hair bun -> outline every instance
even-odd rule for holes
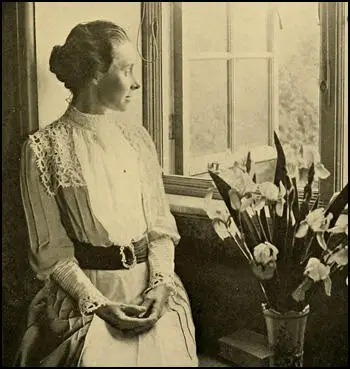
[[[130,41],[125,31],[120,27],[111,22],[105,21],[93,21],[83,24],[79,24],[72,29],[63,45],[55,45],[52,49],[49,61],[49,67],[51,72],[56,75],[57,79],[68,89],[74,94],[89,83],[96,74],[97,71],[107,71],[113,60],[112,52],[113,48],[112,41],[119,44],[125,41]]]
[[[59,67],[61,58],[62,46],[58,45],[55,45],[52,50],[51,53],[49,63],[51,73],[52,72],[56,74],[57,74],[57,71],[61,68]]]

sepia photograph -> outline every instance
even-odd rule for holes
[[[348,2],[2,2],[2,367],[348,367]]]

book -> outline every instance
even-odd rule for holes
[[[269,358],[272,354],[268,347],[267,339],[264,335],[248,330],[244,329],[242,330],[238,330],[232,334],[219,339],[219,356],[231,362],[236,365],[244,367],[269,367]]]

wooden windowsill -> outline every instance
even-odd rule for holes
[[[171,212],[176,215],[184,215],[195,216],[203,218],[207,217],[206,212],[204,209],[204,198],[199,197],[179,195],[171,194],[167,194]],[[221,201],[219,200],[213,200],[216,201]]]

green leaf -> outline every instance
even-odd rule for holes
[[[313,205],[314,206],[312,206],[310,211],[314,211],[315,210],[318,208],[319,200],[319,195],[317,195],[316,199]]]
[[[260,211],[260,218],[263,229],[264,227],[265,234],[267,238],[268,241],[272,243],[272,240],[270,228],[268,222],[267,215],[266,217],[265,207],[263,207]]]
[[[333,217],[330,223],[330,228],[334,227],[335,224],[338,219],[340,214],[341,214],[345,207],[348,202],[348,185],[347,183],[338,195],[332,202],[328,207],[325,212],[326,217],[329,213],[333,213]]]
[[[299,215],[300,217],[299,211],[299,207],[298,190],[296,180],[296,178],[294,177],[291,179],[294,190],[294,196],[292,206],[292,210],[294,214],[295,218],[298,223],[299,220]]]
[[[285,237],[288,231],[289,216],[288,211],[288,202],[288,201],[284,204],[282,217],[276,217],[274,220],[273,234],[272,237],[274,245],[279,245],[279,249],[281,253],[281,258],[285,258],[287,255],[285,241]],[[287,174],[286,161],[284,151],[276,132],[274,132],[274,141],[277,153],[277,160],[275,172],[274,184],[279,187],[280,181],[284,185],[287,190],[291,188],[291,183],[289,178]]]
[[[229,194],[231,187],[227,182],[222,179],[219,175],[208,169],[210,175],[222,198],[234,221],[237,225],[240,224],[240,216],[238,211],[234,209],[231,205],[231,200]],[[245,233],[246,239],[248,245],[252,246],[256,245],[261,242],[260,237],[257,231],[255,226],[252,222],[249,216],[246,212],[242,212],[241,217],[243,232]]]
[[[277,153],[277,159],[275,173],[274,184],[278,187],[281,180],[282,182],[287,189],[287,175],[286,160],[283,148],[277,135],[275,131],[274,133],[274,141]]]
[[[214,172],[210,170],[208,170],[209,173],[214,183],[220,194],[228,209],[236,224],[238,223],[238,211],[234,210],[231,205],[230,200],[229,192],[231,188],[229,184],[225,181],[217,174]]]
[[[260,235],[257,229],[255,224],[249,214],[245,211],[241,213],[242,226],[246,237],[247,243],[249,246],[253,247],[258,244],[262,242],[263,242],[263,240]]]
[[[252,164],[251,161],[251,155],[250,150],[247,155],[246,166],[246,170],[249,175],[250,173]]]
[[[312,185],[312,184],[314,180],[315,172],[315,167],[314,163],[312,163],[308,171],[308,183],[311,187]]]

